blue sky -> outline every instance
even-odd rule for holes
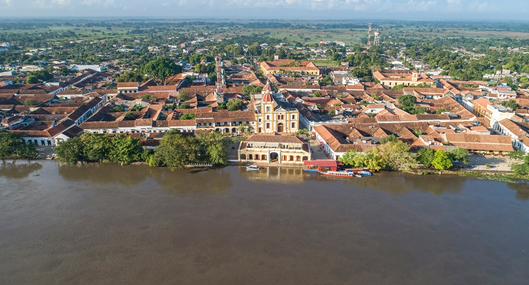
[[[529,18],[529,0],[0,0],[0,17],[131,17],[138,16],[149,17],[246,19],[250,18],[269,19],[404,19],[439,20],[524,20]]]

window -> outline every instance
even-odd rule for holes
[[[295,120],[296,119],[296,115],[294,114],[292,114],[291,117],[292,120]]]
[[[270,127],[270,123],[266,123],[266,128],[269,129]]]
[[[291,126],[292,128],[296,128],[296,123],[294,122],[292,122]]]
[[[270,120],[270,115],[266,115],[266,120]]]

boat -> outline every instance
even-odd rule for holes
[[[260,169],[261,168],[256,165],[248,165],[250,166],[246,166],[246,171],[259,171]]]
[[[321,175],[329,177],[344,178],[358,178],[362,177],[362,176],[353,172],[345,171],[328,171],[324,172],[320,172]]]
[[[356,172],[357,174],[362,176],[363,177],[369,177],[373,176],[373,173],[369,171],[365,170],[360,171]]]

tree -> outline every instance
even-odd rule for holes
[[[358,168],[366,167],[366,154],[364,153],[357,152],[353,151],[349,151],[351,152],[348,152],[339,159],[343,164],[349,167]]]
[[[525,176],[529,175],[529,155],[526,155],[523,160],[523,163],[519,164],[516,164],[512,166],[512,171],[517,175],[521,176]]]
[[[410,152],[410,147],[405,143],[401,141],[393,141],[381,145],[374,149],[373,153],[381,158],[382,162],[382,168],[388,170],[409,171],[418,167],[417,162]]]
[[[514,111],[516,111],[520,106],[517,102],[516,100],[510,99],[512,100],[505,101],[501,103],[501,105]]]
[[[319,85],[324,86],[329,86],[334,84],[333,80],[332,79],[329,75],[326,75],[323,79],[319,81]]]
[[[178,65],[173,61],[171,59],[165,58],[160,57],[149,62],[143,67],[143,72],[149,76],[161,82],[163,82],[169,77],[182,71],[182,67]]]
[[[76,137],[78,138],[73,138],[67,141],[63,142],[57,146],[56,151],[57,157],[59,161],[70,164],[75,164],[79,162],[84,161],[84,146],[80,138]]]
[[[250,97],[252,95],[261,93],[263,88],[259,86],[249,85],[250,86],[245,86],[243,89],[243,93],[246,97]]]
[[[29,84],[33,84],[38,83],[41,81],[48,81],[52,79],[53,79],[53,75],[48,71],[46,70],[43,70],[39,71],[33,72],[27,77],[26,82]]]
[[[378,172],[384,168],[384,162],[380,155],[374,152],[375,151],[370,151],[366,153],[361,153],[352,151],[347,153],[339,159],[344,165],[355,168],[366,168],[372,171]]]
[[[198,139],[203,147],[206,151],[207,159],[208,162],[216,166],[225,165],[227,162],[226,144],[225,137],[221,133],[215,132],[210,132],[200,136]]]
[[[37,159],[38,157],[38,153],[34,145],[26,144],[22,143],[18,144],[15,150],[15,158],[18,159],[25,159],[30,160]]]
[[[238,111],[243,109],[244,107],[245,106],[243,101],[239,99],[231,99],[233,100],[229,100],[227,104],[227,109],[230,111]]]
[[[418,152],[417,157],[417,159],[419,163],[423,165],[424,167],[428,168],[432,167],[432,163],[435,157],[436,152],[434,150],[430,149],[422,149]]]
[[[108,155],[109,160],[114,163],[118,163],[122,165],[127,165],[141,160],[143,149],[141,144],[139,140],[128,136],[119,135],[112,138],[111,148]]]
[[[35,159],[38,154],[36,150],[34,145],[29,145],[25,144],[23,140],[18,136],[12,133],[5,131],[0,131],[0,160],[4,161],[7,159]]]
[[[457,149],[452,150],[448,153],[450,158],[453,162],[457,162],[463,164],[463,165],[467,165],[468,164],[470,159],[470,155],[468,151],[465,149],[459,148],[455,148]]]
[[[111,146],[112,146],[112,142],[110,137],[106,135],[92,134],[83,134],[80,138],[83,145],[83,156],[87,161],[94,162],[101,162],[107,159],[109,155]]]
[[[449,155],[446,151],[440,150],[435,153],[435,156],[432,162],[432,166],[436,169],[441,171],[446,170],[452,169],[454,165]]]
[[[199,144],[197,142],[195,138],[191,137],[183,136],[176,131],[169,131],[163,138],[157,150],[155,151],[154,158],[157,165],[171,168],[173,170],[182,168],[188,164],[194,163],[198,161],[197,156]]]
[[[415,96],[411,95],[406,95],[399,97],[398,102],[399,100],[400,107],[405,111],[409,113],[414,113],[415,111],[417,99]]]
[[[127,71],[120,75],[117,79],[118,82],[142,82],[144,81],[144,77],[142,73],[139,71]]]
[[[193,120],[197,117],[196,116],[195,114],[188,113],[183,115],[180,118],[180,120]]]

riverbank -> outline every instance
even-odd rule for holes
[[[477,179],[494,181],[510,183],[519,183],[517,184],[529,183],[529,177],[517,175],[511,171],[490,171],[461,169],[461,170],[442,171],[428,170],[422,170],[410,172],[408,173],[412,175],[425,176],[453,176],[475,178]]]
[[[511,171],[499,170],[476,170],[476,168],[466,168],[464,169],[445,171],[439,171],[428,169],[424,169],[406,172],[390,171],[390,173],[397,173],[408,174],[418,176],[453,176],[473,178],[477,179],[518,184],[529,184],[529,176],[520,176]],[[245,166],[248,164],[233,160],[228,160],[227,164],[223,166],[215,166],[208,164],[187,165],[184,169],[214,169],[232,166]],[[276,168],[299,169],[303,169],[303,167],[298,165],[271,165],[259,164],[260,167],[265,168]],[[95,162],[86,163],[88,162],[79,162],[77,166],[90,165],[111,165],[114,163],[108,162],[99,163]],[[131,166],[148,166],[147,162],[133,162]],[[50,158],[46,158],[39,161],[53,161],[59,164],[64,164],[57,160]],[[158,166],[154,167],[150,168],[159,168],[164,169],[167,168]],[[117,165],[117,167],[124,167],[126,166],[121,166]],[[32,160],[38,162],[39,160]]]

